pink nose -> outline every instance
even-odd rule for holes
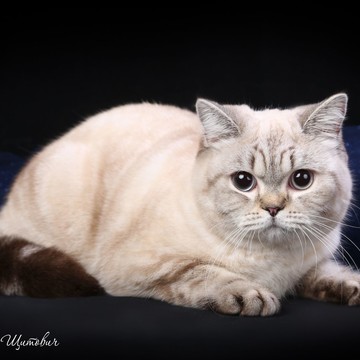
[[[277,213],[282,209],[280,207],[268,207],[264,210],[267,210],[273,218],[274,217],[278,214]]]

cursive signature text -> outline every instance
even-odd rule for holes
[[[56,347],[60,345],[59,341],[55,338],[49,338],[51,332],[47,331],[41,338],[31,337],[27,339],[24,339],[22,334],[17,334],[13,335],[9,334],[4,335],[0,338],[0,342],[5,344],[6,346],[15,348],[15,350],[19,350],[23,347],[49,347],[54,346]]]

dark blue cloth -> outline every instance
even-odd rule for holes
[[[360,267],[360,191],[359,185],[360,181],[360,126],[344,127],[344,137],[345,145],[347,149],[349,157],[349,164],[353,178],[353,200],[347,215],[345,223],[346,224],[343,228],[343,239],[342,244],[345,250],[343,254],[346,258],[346,262],[350,263],[354,267]]]
[[[10,188],[12,182],[15,176],[19,171],[24,164],[24,160],[20,157],[8,152],[0,152],[0,207],[3,203],[6,195]]]
[[[360,191],[359,187],[360,175],[360,126],[352,126],[350,127],[345,127],[344,132],[344,139],[345,143],[349,156],[349,163],[351,171],[353,176],[354,182],[354,204],[358,202],[360,198]]]

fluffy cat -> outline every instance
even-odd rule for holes
[[[347,95],[337,94],[320,103],[283,110],[271,109],[256,111],[245,105],[238,106],[222,105],[203,99],[196,101],[197,114],[176,107],[143,103],[118,107],[89,118],[35,155],[17,177],[0,214],[0,289],[5,294],[44,296],[85,295],[100,293],[104,290],[110,295],[151,297],[179,305],[200,308],[210,308],[222,313],[248,315],[272,315],[279,311],[281,298],[291,292],[305,297],[354,305],[360,304],[360,275],[336,261],[335,255],[340,244],[340,228],[350,202],[352,183],[341,131],[347,105]]]

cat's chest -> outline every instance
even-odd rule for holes
[[[314,265],[316,261],[310,253],[294,250],[285,250],[277,251],[273,249],[256,249],[248,250],[238,249],[237,253],[224,258],[225,266],[234,272],[246,277],[246,278],[267,288],[271,288],[278,296],[282,296],[296,285],[303,275]]]

